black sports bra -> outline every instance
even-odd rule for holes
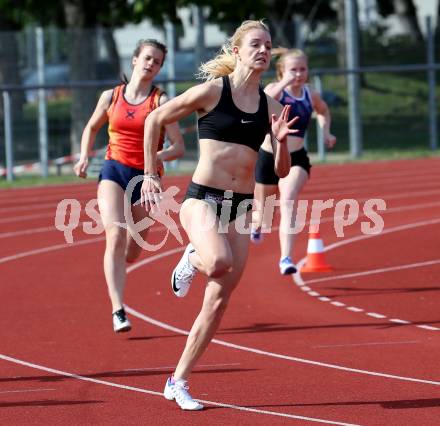
[[[247,146],[257,152],[264,140],[265,136],[270,130],[268,114],[268,107],[266,95],[262,88],[259,89],[260,99],[257,113],[247,113],[239,109],[233,102],[230,83],[228,76],[222,77],[223,85],[221,96],[219,101],[215,108],[205,115],[198,119],[198,130],[200,139],[212,139],[220,141],[234,143]]]

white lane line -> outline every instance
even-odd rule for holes
[[[436,189],[434,190],[418,191],[397,193],[393,192],[389,193],[383,193],[379,192],[373,195],[368,191],[369,196],[360,197],[358,194],[353,193],[353,191],[338,191],[336,195],[335,202],[345,198],[355,199],[360,203],[368,200],[374,198],[384,199],[385,201],[409,199],[430,196],[436,196],[440,194],[440,190]],[[306,193],[302,194],[302,199],[329,199],[329,194],[328,190],[323,192],[315,193]],[[431,208],[439,205],[439,202],[420,203],[421,208]],[[406,211],[410,211],[416,209],[413,205],[408,205],[404,207],[394,207],[398,209],[402,208]],[[381,212],[382,215],[385,212]]]
[[[379,234],[366,235],[364,234],[337,242],[330,245],[324,248],[324,251],[328,251],[348,244],[366,239],[385,235],[386,234],[402,231],[419,227],[427,226],[436,224],[440,223],[440,219],[430,219],[422,221],[418,222],[415,222],[385,229]],[[303,259],[305,263],[305,258]]]
[[[317,292],[315,291],[310,291],[308,293],[310,296],[317,297],[321,295]]]
[[[21,203],[10,206],[0,207],[0,215],[6,215],[7,213],[18,212],[28,212],[30,211],[35,212],[38,210],[55,210],[62,199],[57,199],[47,203],[42,203],[43,200],[39,200],[38,204],[34,202],[33,203],[25,204]],[[315,198],[321,195],[328,194],[328,192],[322,192],[322,188],[319,188],[319,192],[315,194],[312,192],[304,195],[314,195],[314,199]],[[81,199],[75,198],[81,204],[86,204],[87,201],[94,199],[96,199],[96,195],[89,198]],[[353,192],[349,190],[344,192],[338,192],[338,195],[343,194],[349,194]],[[398,194],[401,196],[403,194]],[[180,190],[183,191],[183,189]]]
[[[440,163],[437,159],[431,158],[428,164],[424,162],[423,168],[416,164],[405,164],[404,169],[390,169],[385,170],[381,167],[378,171],[377,167],[373,170],[368,167],[370,176],[364,173],[355,172],[353,171],[349,176],[343,167],[341,174],[336,171],[330,175],[323,173],[314,177],[317,186],[322,183],[347,183],[347,177],[352,182],[362,183],[371,181],[371,176],[377,179],[390,179],[411,177],[412,179],[421,180],[426,183],[426,173],[433,177],[438,175]],[[97,187],[96,182],[89,182],[73,181],[69,183],[53,184],[44,187],[31,185],[7,190],[0,192],[0,199],[10,199],[11,195],[15,197],[24,195],[21,192],[28,192],[32,191],[32,194],[44,196],[63,196],[68,192],[96,194]],[[180,181],[179,177],[173,176],[165,176],[165,183],[169,185]],[[36,197],[32,200],[39,200]]]
[[[13,217],[4,218],[0,219],[0,224],[6,223],[19,222],[28,220],[32,220],[38,218],[45,218],[50,217],[54,218],[55,216],[55,212],[54,212],[50,214],[45,213],[39,214],[33,214],[29,215],[19,216],[14,215]]]
[[[394,213],[399,213],[410,210],[416,209],[418,210],[424,206],[429,207],[424,205],[413,205],[409,206],[392,208],[388,208],[380,213],[382,215]],[[338,216],[331,216],[320,219],[320,224],[326,223],[337,222],[341,222],[346,220],[345,216],[342,215]],[[366,237],[377,237],[375,236],[386,234],[388,230],[382,230],[380,234],[363,235],[358,238],[364,239],[362,238]],[[331,246],[323,248],[326,251],[333,247],[335,245],[344,244],[345,240],[340,241],[342,242],[335,243]],[[358,218],[359,219],[366,217],[365,213],[359,213]],[[432,220],[434,223],[438,222],[437,218]],[[403,226],[409,226],[408,230],[412,228],[411,224]],[[440,206],[440,202],[435,204]],[[309,221],[304,224],[308,225]],[[429,206],[432,207],[431,202]]]
[[[53,202],[44,204],[40,202],[41,203],[29,205],[22,205],[20,202],[20,205],[16,205],[11,207],[0,207],[0,214],[1,214],[14,211],[31,211],[49,209],[56,209],[56,208],[58,204]]]
[[[342,185],[344,188],[348,180],[350,184],[354,183],[358,188],[360,184],[367,182],[368,183],[372,182],[371,176],[353,177],[353,179],[346,174],[340,177],[334,176],[330,179],[325,179],[320,177],[316,177],[317,181],[313,181],[313,187],[321,187],[321,184],[325,183],[329,184],[339,184],[339,188],[340,189]],[[400,179],[408,179],[411,183],[415,183],[419,181],[423,183],[423,179],[428,180],[421,174],[416,176],[414,171],[408,171],[408,173],[374,173],[374,182],[378,181],[381,183],[389,180],[392,182],[400,181]],[[440,178],[439,169],[428,170],[429,176],[434,180],[430,180],[434,182],[436,177]],[[411,180],[411,177],[416,178]],[[334,188],[337,190],[338,188]],[[312,181],[311,184],[312,187]]]
[[[323,345],[313,346],[310,348],[328,348],[347,347],[370,346],[392,345],[409,344],[417,344],[422,342],[420,341],[405,341],[391,342],[385,341],[387,342],[378,342],[356,343],[345,344]]]
[[[378,191],[377,187],[373,189],[369,187],[365,188],[359,187],[359,183],[352,183],[347,182],[341,191],[341,184],[333,185],[329,184],[329,185],[324,184],[311,186],[304,191],[305,196],[313,195],[315,196],[316,191],[321,191],[316,195],[325,194],[333,194],[333,190],[335,191],[334,195],[346,194],[370,194],[374,192],[374,191]],[[402,187],[402,183],[394,185],[381,185],[379,190],[382,191],[388,190],[389,191],[394,191],[394,192]],[[406,183],[405,186],[405,190],[411,190],[418,189],[422,186],[417,183]],[[434,190],[439,186],[434,182],[430,182],[425,185],[424,190]]]
[[[369,312],[365,314],[371,317],[379,319],[383,319],[387,317],[385,315],[376,313]]]
[[[27,197],[23,200],[21,197],[19,204],[22,206],[26,206],[28,209],[32,209],[32,207],[36,206],[36,203],[47,202],[57,203],[61,201],[66,198],[66,192],[60,193],[58,194],[37,196],[33,197]],[[87,202],[91,199],[97,198],[96,191],[86,190],[88,191],[74,191],[75,195],[79,201]],[[10,197],[4,201],[8,202],[13,205],[17,205],[16,200],[12,204],[12,199]],[[71,193],[71,188],[69,188],[69,193]],[[0,211],[4,211],[1,208]],[[14,196],[17,197],[17,194]]]
[[[30,389],[14,390],[0,391],[0,394],[13,393],[21,393],[36,392],[55,391],[57,390],[55,389],[51,389],[46,388],[42,389]]]
[[[399,319],[389,319],[390,322],[401,324],[413,324],[409,321]]]
[[[63,249],[102,241],[105,241],[105,236],[90,239],[86,239],[70,243],[66,243],[44,247],[37,249],[32,250],[0,258],[0,264],[11,261],[34,255]],[[166,228],[162,226],[163,227],[156,227],[150,230],[150,233],[163,231]],[[184,249],[180,248],[179,247],[179,251]]]
[[[424,167],[422,168],[411,160],[404,165],[402,170],[402,165],[399,165],[399,169],[391,169],[384,170],[384,168],[370,167],[374,164],[367,165],[367,169],[364,173],[360,172],[362,164],[360,163],[356,165],[356,170],[349,168],[349,165],[345,165],[339,169],[334,169],[334,172],[330,174],[319,173],[325,170],[320,168],[315,172],[320,174],[314,178],[324,181],[330,180],[330,182],[336,182],[343,183],[352,178],[361,181],[361,182],[368,181],[368,177],[375,176],[382,178],[392,177],[397,178],[404,176],[414,175],[417,177],[422,177],[422,171],[424,171]],[[440,163],[437,158],[432,160],[427,167],[428,173],[438,173],[439,171]],[[374,166],[378,165],[377,162]]]
[[[419,267],[432,266],[430,265],[440,264],[440,259],[435,260],[413,263],[411,264],[399,265],[392,267],[375,269],[368,271],[361,272],[348,274],[338,275],[316,279],[308,280],[307,283],[308,284],[329,281],[339,279],[344,279],[363,276],[366,276],[399,270],[410,269]]]
[[[424,267],[440,263],[440,260],[433,260],[424,262],[420,262],[409,265],[402,265],[394,267],[378,269],[351,274],[346,274],[338,276],[331,276],[323,278],[306,281],[303,279],[300,271],[306,260],[306,256],[297,263],[298,272],[292,275],[292,279],[297,286],[302,289],[305,287],[310,288],[307,284],[326,281],[330,281],[336,279],[358,276],[367,276],[371,274],[386,272],[393,270],[407,269],[414,267]],[[324,248],[325,252],[329,251],[344,245],[370,238],[423,226],[427,226],[440,223],[440,219],[433,219],[414,223],[402,225],[383,230],[381,234],[367,235],[361,235],[343,240],[332,244]],[[415,325],[412,322],[399,319],[390,319],[385,315],[379,313],[369,312],[365,312],[366,315],[377,319],[386,319],[393,323],[411,325]],[[432,331],[440,331],[440,328],[427,325],[416,325],[419,328]],[[332,305],[339,306],[338,302],[326,297],[319,297],[318,299],[324,302],[330,302]],[[364,312],[364,309],[352,306],[349,306],[345,308],[352,312]]]
[[[173,366],[152,367],[148,368],[137,368],[123,369],[123,371],[152,371],[169,370],[173,371],[176,367],[175,365]],[[220,363],[218,364],[199,364],[194,367],[194,371],[195,370],[202,368],[214,368],[230,366],[238,366],[242,364],[240,363]]]
[[[55,369],[13,358],[3,354],[0,354],[0,359],[28,367],[52,373],[58,375],[75,379],[126,390],[143,393],[155,396],[159,396],[163,398],[163,393],[146,389],[129,386],[79,375]],[[204,404],[248,412],[259,414],[264,414],[279,417],[311,421],[312,422],[346,426],[360,426],[352,424],[321,419],[284,413],[266,410],[262,410],[240,406],[212,401],[199,399],[195,400]]]
[[[248,352],[284,360],[311,365],[339,370],[347,372],[356,373],[366,375],[393,379],[403,381],[413,382],[440,386],[440,382],[429,380],[378,372],[347,367],[340,365],[321,362],[282,354],[267,351],[245,346],[232,343],[217,339],[212,339],[212,342],[223,346]],[[139,312],[128,306],[125,306],[125,309],[129,314],[158,327],[183,335],[188,335],[189,331],[175,327],[152,318]]]
[[[44,191],[40,197],[37,196],[27,197],[21,200],[20,205],[24,206],[24,208],[29,209],[36,206],[35,202],[49,202],[51,201],[55,203],[60,201],[66,197],[66,192],[52,192]],[[396,178],[403,179],[410,178],[413,187],[417,188],[422,185],[416,183],[418,179],[412,172],[405,174],[398,173],[374,175],[375,182],[379,179],[381,183],[388,181],[395,182]],[[79,189],[68,186],[64,186],[70,194],[74,188],[74,192],[79,201],[96,198],[96,186],[94,187]],[[324,190],[323,195],[328,194],[330,188],[340,189],[341,180],[335,180],[329,181],[326,179],[324,188],[317,180],[313,186],[306,188],[305,194],[307,195],[315,189]],[[371,178],[365,177],[354,180],[350,179],[350,186],[358,189],[360,184],[366,181],[372,182]],[[433,177],[430,181],[435,183],[435,178],[440,173],[432,173],[420,175],[420,180],[424,180],[425,185],[429,176]],[[6,201],[10,201],[12,197],[22,196],[19,194],[14,194],[0,193],[0,200]],[[344,180],[344,188],[347,188],[347,179],[345,175]],[[174,184],[169,181],[168,186]],[[0,208],[0,212],[5,210]],[[28,190],[33,188],[29,187]]]
[[[431,202],[429,203],[422,203],[403,206],[400,207],[388,208],[385,211],[381,212],[382,215],[387,214],[413,210],[419,210],[425,208],[430,208],[440,206],[440,202]],[[0,219],[0,224],[5,223],[17,222],[35,219],[36,218],[48,218],[46,217],[55,218],[55,212],[52,213],[46,213],[29,215],[19,216],[15,215],[12,217]],[[386,202],[393,199],[412,198],[428,195],[440,194],[439,190],[434,191],[425,191],[410,193],[401,193],[393,195],[381,196]],[[345,220],[346,218],[341,216],[337,217],[329,216],[329,217],[320,219],[322,224],[336,220]],[[328,192],[320,194],[315,194],[314,199],[320,196],[323,197],[328,197]],[[369,197],[367,198],[360,198],[356,200],[359,202],[365,201],[373,197]],[[362,213],[359,213],[359,219],[366,216]],[[275,231],[275,228],[271,229]]]
[[[20,200],[20,204],[24,203],[28,203],[31,205],[35,202],[56,200],[60,200],[67,197],[65,195],[74,192],[76,196],[82,195],[81,198],[85,198],[94,194],[96,198],[96,188],[94,192],[89,189],[76,190],[78,188],[66,187],[67,191],[65,190],[61,192],[55,192],[41,191],[40,195],[36,190],[35,192],[35,187],[30,187],[27,189],[32,189],[32,196],[28,196],[10,191],[9,194],[5,191],[0,192],[0,201],[7,202],[15,201],[15,203],[18,198]],[[72,191],[73,188],[76,191]]]
[[[437,385],[440,385],[440,382],[428,380],[387,374],[357,369],[310,360],[273,353],[237,345],[231,343],[220,341],[214,338],[213,342],[234,348],[269,356],[314,365],[346,371],[369,375],[389,378],[406,381]],[[185,247],[183,246],[150,257],[134,264],[127,268],[128,273],[144,265],[152,262],[158,259],[183,251]],[[126,308],[128,312],[137,317],[154,325],[182,334],[187,335],[188,332],[168,325],[141,314],[127,306]],[[388,229],[385,233],[395,232],[402,229],[408,229],[412,228],[440,222],[440,220],[433,220],[429,221],[424,221]],[[62,246],[53,246],[44,248],[46,251],[57,250],[71,246],[66,244]],[[96,239],[83,241],[84,244],[92,243],[103,239]],[[334,246],[347,244],[350,240],[344,240],[343,242],[332,244]],[[305,285],[298,273],[293,276],[300,279],[299,285]],[[370,236],[361,236],[350,239],[352,240],[360,240]],[[11,260],[17,258],[20,254],[14,256],[10,256]],[[394,320],[404,324],[405,322],[401,320]],[[305,263],[305,258],[301,261]]]
[[[36,233],[51,232],[55,231],[60,232],[53,225],[48,227],[44,227],[1,233],[0,234],[0,238],[11,238],[16,236],[36,234]],[[54,214],[35,214],[33,215],[19,216],[15,216],[12,218],[0,219],[0,224],[5,223],[23,220],[29,220],[37,218],[48,217],[54,217]],[[398,208],[394,209],[389,209],[381,214],[395,212],[408,209],[408,205],[407,207]],[[163,231],[164,227],[160,226],[161,227],[155,227],[148,232],[159,232]],[[332,217],[328,218],[323,218],[320,223],[326,223],[331,221],[335,218]],[[313,283],[327,280],[327,278],[323,278],[325,279],[314,280],[308,281]],[[416,205],[414,206],[409,206],[412,208],[414,207],[419,209],[426,205]],[[305,286],[303,291],[308,291],[312,288]],[[440,205],[440,203],[432,203],[427,205],[429,208],[433,204]],[[83,222],[78,223],[78,227],[82,226]],[[337,217],[336,220],[341,220],[343,217]],[[273,230],[277,230],[279,228],[274,226]],[[179,223],[178,227],[180,230],[181,226]],[[307,220],[306,225],[309,223]]]
[[[55,231],[59,233],[61,232],[54,226],[48,226],[50,227],[45,227],[15,231],[10,232],[0,233],[0,238],[9,238],[24,235],[34,234],[38,233],[47,232],[51,232]],[[162,224],[161,226],[155,226],[149,230],[149,233],[162,232],[166,229]],[[84,223],[87,223],[88,221],[83,222],[79,222],[76,229],[83,227]],[[178,229],[183,228],[179,223],[177,226]],[[100,234],[104,234],[103,232]]]
[[[346,306],[345,303],[344,303],[337,301],[332,301],[331,304],[338,307],[342,307]]]
[[[51,226],[47,227],[42,227],[38,228],[28,229],[17,231],[8,232],[0,233],[0,238],[9,238],[24,235],[34,234],[38,233],[54,231],[59,231],[54,227],[56,226]]]
[[[303,291],[307,292],[313,290],[309,287],[304,285],[305,286],[302,286],[300,287],[302,291]]]
[[[97,242],[105,240],[105,237],[97,237],[99,238],[88,239],[75,242],[71,243],[67,243],[55,245],[20,253],[13,255],[0,258],[0,264],[10,261],[15,260],[34,255],[39,254],[45,253],[62,249],[67,248],[75,247],[83,245]]]
[[[440,329],[440,328],[435,327],[427,325],[416,325],[416,327],[428,330],[437,331],[439,331]]]

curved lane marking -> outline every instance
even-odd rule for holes
[[[262,350],[232,343],[217,339],[212,339],[212,342],[227,347],[274,358],[317,366],[340,370],[347,372],[350,372],[373,376],[394,379],[404,381],[414,382],[440,386],[440,382],[429,380],[389,374],[353,368],[301,358]],[[162,322],[141,313],[128,306],[125,306],[126,311],[137,318],[156,326],[179,334],[188,335],[189,331],[178,328]]]
[[[430,191],[422,191],[407,193],[400,193],[392,195],[378,195],[373,198],[381,198],[387,201],[395,199],[400,199],[415,198],[430,195],[435,195],[440,194],[440,190],[434,190]],[[0,224],[5,223],[17,222],[47,217],[54,217],[54,212],[50,213],[45,213],[19,216],[15,215],[10,218],[0,218]],[[439,202],[430,202],[421,204],[405,206],[401,207],[389,208],[385,211],[380,213],[384,214],[388,212],[393,212],[411,210],[426,207],[435,207],[439,205]],[[309,194],[309,198],[302,198],[305,200],[310,199],[311,194],[314,199],[318,197],[328,197],[328,192],[321,192],[323,193]],[[366,198],[355,198],[359,202],[366,201],[374,197],[370,196]],[[342,192],[338,192],[338,195],[345,194]],[[343,198],[342,197],[338,197],[336,201]],[[351,194],[349,191],[347,194]]]
[[[392,267],[376,269],[371,270],[362,272],[347,274],[331,276],[317,279],[307,280],[307,284],[329,281],[337,279],[344,279],[356,277],[365,276],[398,270],[410,269],[414,268],[434,265],[440,263],[440,258],[435,260],[421,262],[410,264],[400,265]]]
[[[352,368],[339,365],[326,363],[280,354],[270,352],[231,343],[214,338],[211,342],[236,349],[281,359],[313,365],[345,371],[368,375],[388,378],[405,381],[421,383],[439,386],[440,382],[435,381],[395,375],[371,371]],[[84,240],[77,243],[57,245],[15,255],[0,259],[0,263],[44,252],[52,251],[83,244],[93,243],[104,239],[102,238],[93,238],[95,239]],[[127,306],[127,311],[138,318],[157,326],[180,334],[189,335],[188,331],[177,328],[142,314]],[[184,250],[185,247],[179,247],[155,255],[134,264],[127,268],[128,273],[145,265],[159,259]],[[418,222],[388,229],[382,233],[398,232],[405,229],[409,229],[432,224],[439,223],[440,219]],[[326,251],[331,249],[351,242],[373,237],[378,235],[362,235],[333,244],[327,247]],[[402,320],[395,320],[391,322],[397,322],[404,323]]]
[[[59,370],[28,362],[2,354],[0,354],[0,358],[6,361],[58,375],[66,377],[112,387],[131,391],[143,393],[155,396],[159,396],[163,398],[163,393],[146,389],[125,385],[93,378]],[[246,407],[206,400],[197,399],[195,400],[208,405],[215,406],[259,414],[264,414],[274,416],[294,419],[305,420],[313,422],[345,426],[358,426],[358,425],[308,417],[265,410],[260,410]]]
[[[399,269],[407,269],[411,267],[419,267],[428,266],[440,263],[440,260],[434,260],[416,263],[411,265],[404,265],[395,267],[378,269],[359,273],[341,275],[306,281],[302,277],[300,270],[306,261],[306,256],[298,262],[298,272],[293,275],[292,278],[296,285],[309,295],[323,302],[328,302],[334,306],[340,307],[344,307],[349,311],[358,313],[363,312],[368,316],[379,319],[388,319],[386,315],[380,313],[366,312],[361,308],[353,306],[347,306],[346,304],[321,295],[308,286],[313,283],[342,278],[349,278],[355,276],[363,276],[377,273],[381,273]],[[379,234],[371,235],[362,235],[334,243],[324,248],[324,252],[329,251],[335,248],[348,244],[377,236],[409,229],[420,226],[426,226],[440,223],[440,219],[433,219],[412,224],[408,224],[386,229]],[[440,331],[440,328],[424,324],[414,324],[409,321],[392,318],[388,320],[393,323],[409,325],[414,325],[415,327],[431,331]]]

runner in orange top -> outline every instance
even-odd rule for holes
[[[160,98],[163,93],[159,88],[152,86],[149,95],[145,101],[139,104],[132,104],[127,101],[124,96],[125,85],[121,84],[114,89],[112,97],[112,102],[107,111],[109,119],[109,142],[105,158],[115,160],[127,166],[143,170],[144,166],[144,154],[143,145],[138,142],[143,141],[144,125],[145,119],[151,111],[158,107]],[[162,151],[164,139],[164,132],[162,132],[158,149],[158,151]]]
[[[126,279],[126,262],[134,262],[141,252],[141,248],[134,240],[130,233],[116,224],[127,222],[124,216],[124,197],[128,196],[125,191],[131,179],[143,175],[144,165],[143,137],[145,120],[149,113],[168,100],[165,93],[153,85],[153,80],[164,63],[167,48],[155,40],[140,40],[135,50],[132,59],[133,72],[130,80],[114,88],[103,92],[93,113],[82,134],[80,159],[74,167],[76,175],[83,178],[87,177],[88,157],[100,128],[108,121],[109,143],[99,179],[98,192],[98,203],[106,237],[106,247],[104,257],[104,271],[112,307],[114,332],[129,331],[131,326],[123,307],[123,295]],[[162,130],[157,155],[157,174],[163,174],[163,161],[169,161],[181,157],[184,152],[184,142],[177,123],[171,123]],[[141,181],[135,186],[130,198],[133,222],[137,223],[147,216],[145,208],[136,203],[140,198]],[[165,130],[171,143],[168,148],[163,148]],[[145,240],[147,230],[141,232],[141,237]]]

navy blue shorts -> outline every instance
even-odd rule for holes
[[[256,165],[255,174],[256,182],[261,184],[270,185],[277,185],[279,181],[279,178],[276,174],[274,168],[274,158],[273,154],[260,148]],[[290,153],[291,161],[291,167],[298,166],[304,169],[310,177],[311,164],[305,147],[298,150]]]
[[[132,178],[138,176],[143,176],[144,171],[142,170],[127,166],[115,160],[110,159],[104,161],[98,180],[99,182],[102,180],[109,180],[117,183],[125,192],[129,183]],[[131,204],[134,204],[140,199],[141,193],[140,193],[143,181],[141,178],[135,185],[131,197]]]

